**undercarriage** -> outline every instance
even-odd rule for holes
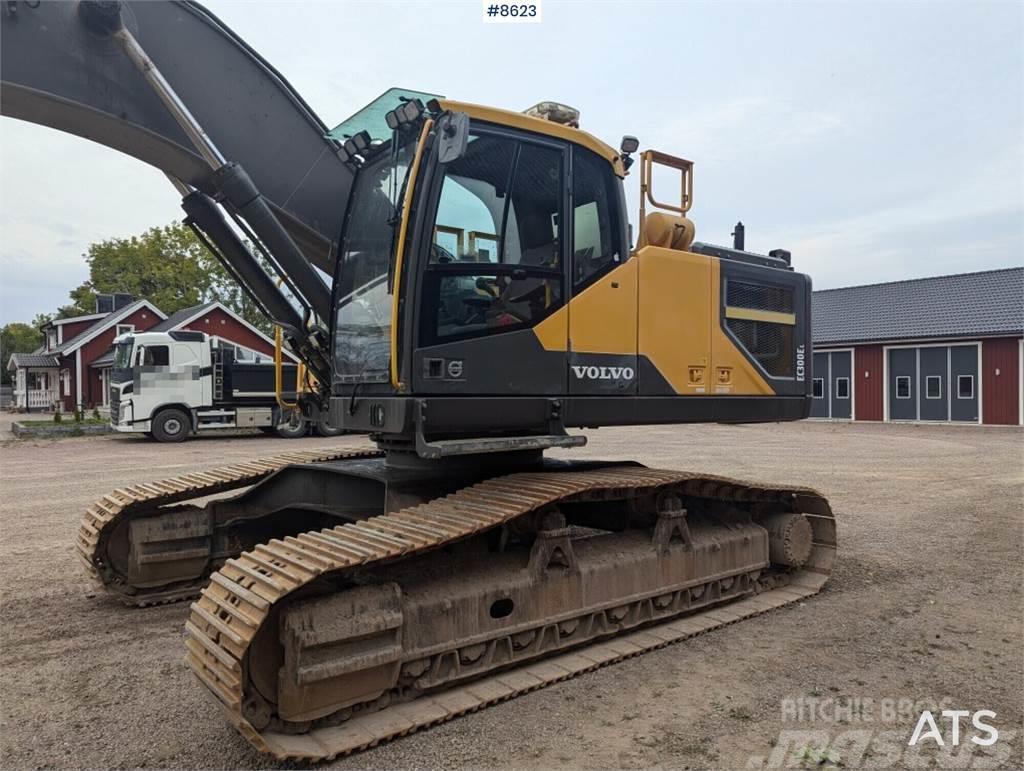
[[[282,759],[321,760],[354,751],[568,677],[806,597],[826,583],[835,554],[835,524],[827,501],[813,490],[753,485],[729,478],[646,468],[635,463],[545,460],[540,453],[510,453],[480,463],[480,457],[442,463],[370,448],[298,453],[119,490],[92,507],[83,522],[78,548],[94,578],[128,604],[145,605],[197,596],[187,623],[188,663],[251,744]],[[235,496],[192,502],[245,487]]]

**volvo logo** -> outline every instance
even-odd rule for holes
[[[628,381],[634,378],[634,369],[630,367],[616,367],[572,365],[572,370],[577,379],[598,380],[623,380]]]

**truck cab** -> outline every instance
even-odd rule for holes
[[[110,379],[111,427],[122,432],[151,432],[153,418],[162,410],[174,408],[189,414],[196,408],[213,404],[212,377],[211,345],[208,336],[200,332],[174,331],[160,332],[127,333],[116,338],[114,362]]]

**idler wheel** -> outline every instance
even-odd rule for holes
[[[762,522],[769,535],[769,555],[772,563],[793,567],[800,567],[809,559],[813,546],[813,532],[810,523],[804,515],[796,513],[773,515]]]

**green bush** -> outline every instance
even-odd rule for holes
[[[63,418],[62,414],[58,409],[53,416],[53,422],[58,424],[62,422]]]
[[[101,416],[99,412],[98,407],[93,406],[91,416],[93,420],[99,421],[101,420]]]
[[[83,420],[83,410],[80,406],[76,406],[74,413],[74,421],[77,423],[81,423]]]

